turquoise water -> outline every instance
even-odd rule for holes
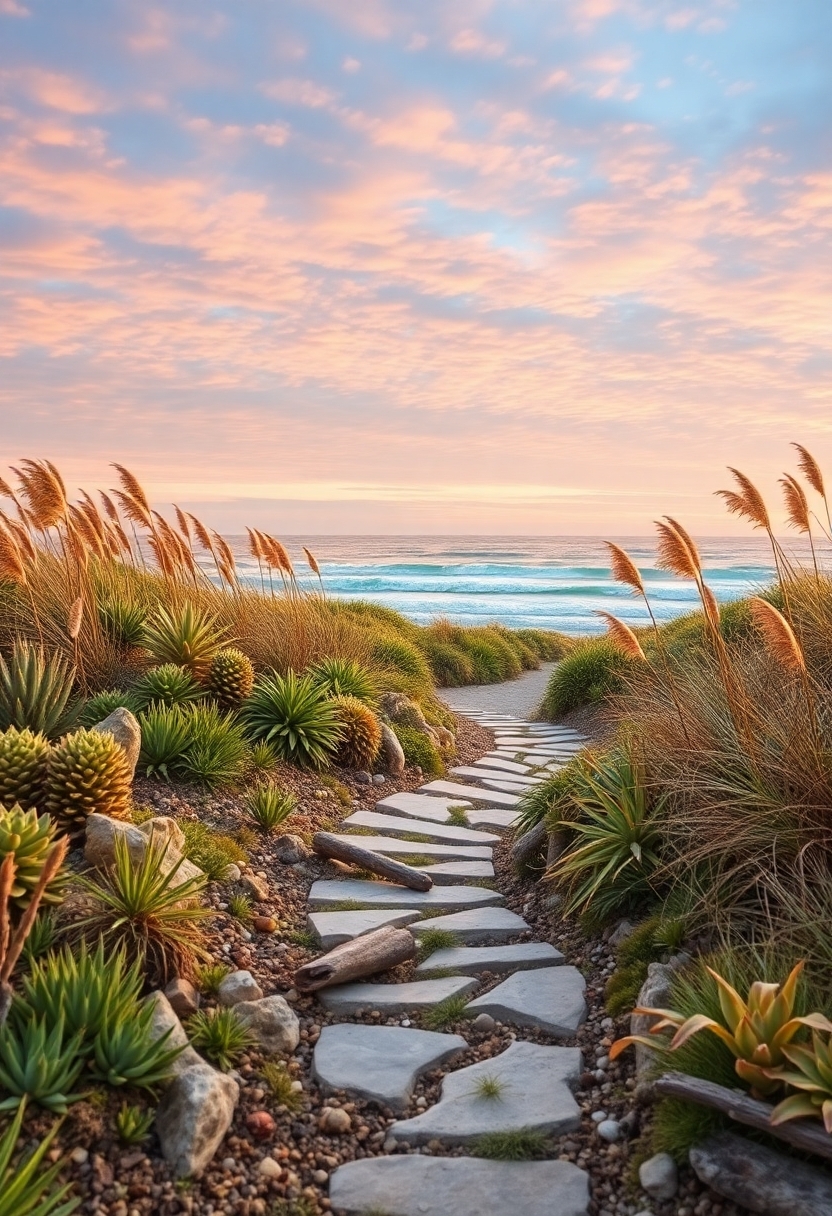
[[[320,562],[327,595],[370,600],[395,609],[421,624],[442,615],[459,624],[474,625],[497,621],[511,627],[537,627],[577,634],[603,631],[604,626],[593,610],[605,609],[635,626],[648,620],[644,604],[610,578],[607,550],[596,538],[448,537],[323,537],[283,538],[302,580],[317,587],[306,565],[301,545],[306,544]],[[765,542],[755,537],[739,540],[719,538],[698,541],[707,579],[720,602],[731,601],[767,584],[772,578],[771,552]],[[642,571],[657,619],[665,621],[695,608],[698,602],[693,585],[654,568],[655,545],[650,538],[618,538]],[[259,584],[257,565],[246,552],[244,538],[231,538],[243,577]],[[791,550],[800,553],[800,545],[786,542]]]

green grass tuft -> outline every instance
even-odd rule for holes
[[[472,1155],[481,1158],[506,1161],[523,1161],[536,1159],[545,1155],[549,1147],[548,1139],[544,1133],[530,1128],[509,1131],[499,1131],[485,1134],[477,1139],[472,1146]]]
[[[435,952],[441,949],[453,948],[461,944],[459,937],[453,931],[433,928],[419,934],[418,943],[417,962],[422,963]]]
[[[463,1019],[466,1015],[466,1009],[469,997],[461,995],[456,995],[448,998],[423,1014],[423,1022],[426,1028],[436,1030],[444,1029]]]

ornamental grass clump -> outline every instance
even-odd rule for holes
[[[70,701],[75,677],[75,669],[68,661],[53,653],[47,654],[43,649],[21,641],[15,641],[8,660],[0,653],[0,730],[8,730],[11,726],[21,730],[28,729],[49,739],[56,738],[72,726],[77,717],[79,705]]]
[[[232,784],[242,773],[249,755],[243,728],[231,716],[223,714],[216,704],[191,705],[185,712],[188,742],[179,762],[179,769],[185,779],[197,782],[211,789]]]
[[[552,721],[571,711],[600,703],[624,690],[626,679],[636,661],[605,636],[577,643],[559,663],[550,676],[541,709],[541,716]]]
[[[207,678],[213,659],[222,646],[224,630],[218,623],[216,616],[205,611],[190,602],[177,607],[160,606],[145,628],[142,639],[142,644],[160,664],[171,663],[186,669],[195,680],[200,682]]]
[[[260,783],[248,795],[246,801],[246,809],[249,816],[262,832],[271,833],[285,824],[297,808],[297,800],[291,792],[281,790],[275,783]]]
[[[329,762],[342,737],[342,730],[337,707],[321,688],[308,676],[298,676],[290,670],[284,677],[274,672],[262,674],[255,683],[253,691],[242,711],[243,720],[250,737],[255,740],[262,740],[271,746],[278,758],[306,767],[321,768]]]
[[[364,666],[352,659],[331,656],[322,659],[311,666],[308,673],[319,688],[323,688],[329,697],[352,697],[371,707],[376,703],[377,689],[373,674]]]
[[[155,777],[170,781],[178,774],[190,741],[190,728],[188,719],[180,705],[151,707],[143,716],[141,723],[141,748],[138,767],[148,777]]]
[[[187,1028],[190,1040],[193,1046],[204,1053],[212,1063],[226,1073],[232,1068],[246,1050],[254,1044],[253,1035],[232,1007],[220,1007],[210,1010],[200,1010],[189,1018]]]

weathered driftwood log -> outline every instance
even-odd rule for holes
[[[709,1081],[670,1071],[657,1079],[654,1084],[655,1091],[659,1096],[679,1098],[721,1111],[737,1122],[766,1132],[801,1150],[832,1160],[832,1138],[820,1124],[807,1120],[797,1120],[775,1126],[770,1125],[772,1106],[757,1100],[738,1090],[730,1089]]]
[[[388,926],[341,944],[322,957],[304,965],[294,972],[293,981],[298,991],[307,992],[348,982],[389,969],[414,957],[417,948],[415,938],[407,929]]]
[[[547,868],[553,866],[559,859],[566,849],[569,842],[568,832],[564,829],[560,828],[549,833],[548,838],[546,864]]]
[[[545,823],[541,821],[528,831],[518,837],[514,842],[511,849],[512,860],[515,865],[521,868],[538,864],[542,867],[543,863],[543,855],[546,845],[547,831]]]
[[[430,876],[414,868],[361,847],[357,844],[348,843],[329,833],[317,832],[313,839],[312,846],[315,853],[322,857],[341,861],[359,868],[369,870],[391,881],[417,891],[427,891],[433,887],[433,881]]]

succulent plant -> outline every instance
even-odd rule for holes
[[[269,743],[279,758],[306,766],[320,768],[328,761],[341,736],[342,730],[336,706],[308,675],[299,677],[290,670],[284,677],[275,672],[262,674],[256,681],[252,693],[243,709],[243,717],[251,738]]]
[[[781,1101],[771,1114],[770,1121],[774,1127],[795,1118],[810,1117],[822,1119],[826,1132],[832,1135],[832,1039],[823,1040],[815,1031],[811,1047],[805,1044],[784,1046],[782,1052],[789,1064],[771,1073],[772,1079],[776,1079],[799,1092],[791,1095]]]
[[[68,1216],[77,1209],[81,1202],[81,1197],[70,1198],[71,1183],[60,1185],[59,1175],[66,1163],[60,1159],[51,1165],[50,1149],[60,1127],[57,1123],[45,1138],[39,1142],[35,1150],[27,1155],[16,1154],[16,1150],[22,1127],[26,1104],[24,1099],[0,1140],[0,1216]]]
[[[90,729],[82,729],[67,736],[53,748],[48,758],[46,808],[66,830],[73,831],[83,827],[89,814],[98,813],[117,819],[127,819],[129,815],[132,774],[124,751],[111,735]]]
[[[261,830],[268,833],[284,823],[296,809],[297,801],[292,793],[281,790],[272,782],[257,785],[248,796],[246,803],[248,814]]]
[[[229,1071],[240,1056],[254,1041],[251,1033],[233,1008],[220,1007],[209,1011],[200,1010],[189,1019],[187,1028],[192,1045],[200,1050],[223,1071]]]
[[[114,1087],[125,1085],[150,1088],[161,1084],[170,1076],[173,1064],[184,1049],[184,1044],[177,1046],[171,1045],[172,1027],[156,1040],[153,1036],[153,1022],[155,1006],[147,1001],[136,1009],[131,1009],[130,1016],[108,1017],[95,1037],[92,1054],[93,1072],[99,1079]]]
[[[18,805],[24,809],[39,806],[43,797],[46,773],[46,762],[50,746],[42,734],[33,732],[27,728],[21,729],[11,726],[0,735],[0,804],[9,807]]]
[[[67,947],[34,962],[29,973],[22,978],[21,990],[13,1006],[13,1017],[42,1019],[49,1028],[62,1021],[67,1034],[82,1034],[81,1051],[88,1052],[105,1025],[126,1018],[132,1018],[136,1012],[143,979],[139,961],[128,968],[124,949],[106,950],[100,939],[95,951],[91,952],[84,941],[75,951]]]
[[[342,735],[335,754],[336,761],[347,768],[364,769],[370,768],[375,760],[381,744],[382,734],[381,727],[375,714],[364,702],[353,696],[338,696],[332,700],[337,709],[342,729]]]
[[[69,704],[76,670],[68,662],[54,654],[47,656],[41,648],[22,642],[15,642],[8,661],[0,654],[0,729],[6,730],[11,726],[43,734],[48,738],[55,738],[71,726],[77,718],[79,706]]]
[[[87,727],[93,727],[100,723],[114,711],[119,708],[126,708],[136,715],[142,707],[142,702],[133,692],[120,689],[111,689],[95,694],[86,701],[81,710],[78,721],[80,726]]]
[[[9,854],[14,854],[16,872],[11,890],[11,900],[21,910],[28,907],[54,843],[56,828],[48,813],[38,816],[36,809],[24,810],[19,806],[0,810],[0,862]],[[63,875],[60,871],[55,879],[48,885],[41,898],[44,903],[57,903],[62,897]]]
[[[252,691],[255,675],[253,666],[247,655],[237,648],[225,648],[217,653],[213,659],[207,681],[208,691],[223,709],[236,709],[246,700]]]
[[[180,765],[190,741],[189,723],[181,706],[153,706],[143,716],[141,726],[141,746],[139,767],[147,777],[162,777],[166,780],[170,780],[175,769]]]
[[[309,673],[317,685],[326,691],[327,695],[334,697],[349,696],[354,697],[368,705],[374,705],[377,695],[377,690],[372,674],[364,667],[354,660],[329,656],[320,660],[309,669]]]
[[[172,663],[186,668],[197,681],[206,677],[214,657],[221,645],[223,631],[216,626],[216,618],[197,609],[192,604],[187,603],[178,608],[160,607],[145,629],[142,643],[159,663]]]
[[[115,1123],[116,1131],[121,1142],[126,1145],[137,1145],[143,1143],[147,1138],[155,1116],[155,1112],[152,1108],[144,1110],[138,1106],[124,1102],[117,1113]]]
[[[113,600],[101,605],[99,609],[99,617],[103,631],[111,641],[123,649],[136,648],[142,645],[146,620],[146,611],[142,606],[129,600]]]
[[[81,1094],[71,1092],[79,1077],[83,1064],[83,1057],[80,1053],[81,1035],[67,1039],[61,1018],[49,1030],[44,1021],[32,1018],[21,1022],[7,1021],[0,1029],[0,1088],[11,1095],[0,1102],[0,1112],[16,1110],[27,1097],[53,1113],[65,1114],[69,1103],[81,1099]]]
[[[186,703],[197,699],[204,693],[187,669],[174,663],[166,663],[152,668],[139,678],[134,686],[134,696],[142,706],[152,705],[169,707]]]

